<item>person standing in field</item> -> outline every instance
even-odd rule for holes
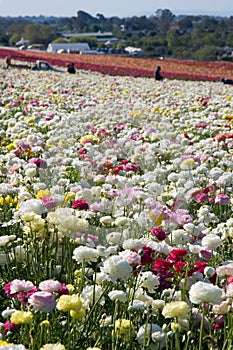
[[[161,72],[161,68],[162,67],[158,66],[155,71],[154,76],[155,76],[155,80],[161,81],[162,79],[163,81],[163,77],[160,72]]]
[[[67,72],[71,74],[75,74],[76,72],[74,65],[74,63],[69,63],[67,67]]]
[[[10,56],[6,56],[5,61],[6,69],[8,69],[11,65],[11,57]]]

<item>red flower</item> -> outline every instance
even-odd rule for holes
[[[182,260],[182,259],[186,254],[187,256],[187,250],[183,248],[181,249],[173,249],[169,254],[167,258],[168,261],[173,262],[177,262],[181,260]]]
[[[191,275],[195,272],[199,272],[203,274],[204,272],[205,267],[206,267],[209,265],[205,262],[201,262],[197,261],[196,263],[195,261],[195,265],[189,272],[189,276],[193,276]]]
[[[185,272],[185,268],[187,264],[188,263],[183,261],[179,261],[177,262],[173,265],[175,270],[183,275]]]
[[[155,251],[152,248],[145,246],[143,247],[142,247],[141,264],[141,265],[145,266],[143,265],[151,264],[153,262],[154,258]]]
[[[167,234],[163,229],[159,228],[152,228],[150,231],[151,234],[156,237],[159,241],[163,241],[166,237],[167,239]]]
[[[157,258],[154,263],[152,270],[155,271],[159,273],[166,273],[170,268],[171,270],[172,264],[171,262],[161,258]]]
[[[72,204],[72,208],[82,210],[88,210],[89,208],[89,204],[84,200],[74,200]]]

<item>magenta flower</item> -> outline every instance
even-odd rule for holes
[[[152,228],[150,231],[150,233],[154,236],[160,241],[162,241],[167,238],[167,234],[163,229],[159,228]]]
[[[208,202],[209,198],[207,194],[203,193],[200,193],[196,195],[195,199],[197,203],[201,203]]]
[[[81,200],[74,200],[72,204],[72,208],[75,209],[83,210],[87,210],[89,209],[89,205],[85,200],[79,199]]]
[[[15,324],[13,323],[9,320],[7,320],[4,324],[4,334],[7,334],[10,330],[11,332],[20,327],[20,325],[19,324]]]

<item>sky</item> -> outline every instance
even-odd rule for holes
[[[39,16],[39,15],[61,17],[69,17],[76,16],[77,12],[81,10],[95,17],[98,13],[108,17],[118,16],[119,18],[137,16],[149,16],[154,14],[157,9],[169,9],[173,14],[177,15],[182,14],[187,15],[192,14],[199,15],[233,16],[233,0],[83,0],[4,0],[0,0],[0,16]]]

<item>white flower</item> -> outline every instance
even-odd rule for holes
[[[140,250],[143,246],[144,245],[142,241],[138,239],[130,239],[132,238],[125,240],[123,244],[123,249],[128,250],[126,249],[131,250]]]
[[[112,224],[113,220],[114,219],[110,216],[105,216],[101,218],[100,219],[100,223],[104,225],[108,225]]]
[[[213,284],[200,281],[197,282],[191,286],[189,293],[189,297],[191,302],[195,304],[208,303],[212,305],[216,304],[220,304],[222,302],[223,292],[218,286],[213,285]]]
[[[19,344],[10,344],[8,345],[3,345],[1,346],[1,350],[25,350],[27,349],[23,346],[25,345]]]
[[[121,217],[116,218],[114,222],[115,225],[118,226],[122,226],[126,225],[129,221],[129,220],[128,218],[124,216],[119,216]]]
[[[98,299],[98,301],[99,304],[104,305],[105,300],[103,296],[102,297],[103,292],[102,287],[97,285],[93,285],[95,286],[88,286],[84,287],[82,292],[81,295],[82,299],[86,301],[89,305],[93,305]]]
[[[158,345],[155,347],[150,347],[150,349],[161,349],[165,347],[166,334],[165,333],[160,326],[159,326],[155,324],[147,324],[140,327],[137,333],[137,340],[139,344],[140,345],[144,347],[145,346],[151,341],[152,345]]]
[[[128,311],[130,312],[135,310],[136,311],[140,310],[143,311],[146,309],[146,305],[143,301],[139,300],[135,299],[137,300],[133,300],[131,304],[128,307]]]
[[[16,238],[16,236],[14,235],[3,235],[5,236],[0,236],[0,247],[3,247],[9,244],[10,242],[15,240]]]
[[[64,217],[61,219],[60,217],[58,228],[59,231],[65,235],[69,237],[74,238],[76,237],[76,232],[80,232],[85,231],[88,227],[89,225],[87,220],[82,218],[79,218],[73,215],[71,215],[69,216]]]
[[[121,290],[113,290],[109,292],[108,295],[109,297],[112,301],[117,300],[123,302],[127,300],[127,298],[126,293]]]
[[[121,245],[123,243],[124,239],[124,235],[120,232],[112,232],[108,234],[106,238],[108,243],[111,244]]]
[[[40,350],[66,350],[65,346],[59,343],[54,343],[56,344],[47,343],[49,344],[45,344],[42,348],[41,346]]]
[[[75,248],[73,252],[73,259],[80,263],[81,262],[95,262],[97,261],[98,251],[95,249],[90,247],[84,246],[80,246],[76,248]]]
[[[208,234],[202,238],[202,242],[201,243],[203,248],[207,250],[215,250],[222,244],[222,240],[221,239],[218,235],[214,234]]]
[[[145,287],[148,291],[150,293],[155,293],[156,291],[156,287],[160,286],[159,285],[159,281],[157,277],[150,271],[145,271],[147,272],[143,272],[140,274],[138,282],[140,286]]]
[[[37,199],[29,199],[24,202],[20,203],[20,213],[22,213],[22,214],[26,212],[33,212],[39,215],[43,215],[42,214],[47,212],[47,210],[44,204],[41,200]]]
[[[131,277],[132,273],[132,268],[128,262],[122,257],[117,255],[112,255],[114,256],[111,256],[103,262],[103,267],[101,267],[101,271],[108,275],[110,280],[114,282],[115,282],[119,279],[120,280],[127,281],[127,279]]]

